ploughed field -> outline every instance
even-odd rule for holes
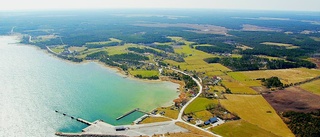
[[[278,90],[278,91],[267,94],[263,94],[263,96],[273,107],[276,111],[281,112],[289,111],[306,112],[310,112],[316,110],[320,110],[319,99],[320,101],[320,96],[318,95],[313,94],[302,89],[298,87],[291,87],[283,90]]]

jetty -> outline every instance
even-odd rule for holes
[[[119,120],[137,111],[139,111],[139,108],[136,108],[122,115],[115,119],[118,120]]]
[[[75,117],[62,112],[55,110],[55,112],[63,115],[72,118],[70,119],[74,119],[79,122],[87,125],[91,125],[94,124],[90,122],[81,118],[75,118]]]

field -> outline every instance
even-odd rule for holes
[[[279,31],[279,30],[272,28],[263,27],[254,25],[245,24],[241,27],[243,27],[242,30],[245,31],[263,31],[268,32],[275,31]]]
[[[223,83],[226,87],[230,89],[233,94],[259,94],[254,90],[252,89],[248,86],[242,83],[238,82],[223,82]]]
[[[279,136],[278,136],[257,126],[243,120],[236,120],[238,121],[234,121],[228,122],[226,123],[210,129],[210,131],[225,137],[281,137]]]
[[[287,137],[290,136],[294,136],[289,129],[282,120],[277,114],[276,112],[268,102],[260,95],[225,95],[227,99],[223,100],[220,100],[220,103],[228,110],[233,113],[237,115],[242,119],[267,131],[269,131],[276,135],[281,136]]]
[[[320,80],[316,80],[314,81],[300,85],[301,88],[312,93],[320,95]]]
[[[128,53],[128,52],[127,48],[132,47],[136,47],[139,45],[133,44],[125,44],[127,45],[119,46],[107,47],[106,50],[108,53],[108,55],[112,55],[119,54]]]
[[[89,42],[85,44],[88,44],[101,45],[107,44],[112,42],[116,42],[120,43],[121,41],[121,40],[113,38],[110,38],[109,41],[105,41],[95,42]]]
[[[170,121],[170,119],[162,117],[148,117],[141,122],[139,123],[141,124],[152,123],[159,122]]]
[[[279,112],[290,111],[305,112],[309,112],[320,109],[320,103],[319,105],[320,96],[316,95],[313,94],[302,89],[298,87],[290,87],[283,90],[276,91],[269,94],[263,94],[263,97]],[[319,88],[319,85],[315,86],[313,86]]]
[[[298,68],[294,69],[289,69],[271,70],[252,71],[248,71],[240,72],[251,79],[264,78],[269,78],[273,76],[275,76],[279,77],[281,81],[285,84],[295,83],[304,81],[315,77],[320,76],[320,70],[303,68]]]
[[[196,118],[198,118],[203,121],[206,121],[214,116],[213,115],[211,112],[204,110],[205,111],[195,112],[195,114],[194,114]]]
[[[177,137],[210,137],[214,136],[201,130],[186,124],[181,122],[176,122],[175,124],[190,131],[190,133],[180,133],[180,136],[178,133]]]
[[[275,46],[285,47],[287,49],[295,49],[300,47],[296,46],[295,46],[291,44],[280,43],[268,42],[264,42],[260,44]]]
[[[57,38],[57,35],[51,34],[53,35],[43,35],[37,36],[37,37],[32,39],[32,42],[42,42],[47,41],[52,39]]]
[[[310,37],[314,40],[320,42],[320,37]]]
[[[254,48],[244,45],[240,45],[242,46],[236,46],[236,48],[239,48],[243,50],[252,49]]]
[[[73,52],[74,51],[81,52],[85,50],[87,48],[85,47],[73,47],[75,46],[69,48],[69,50]]]
[[[210,104],[218,104],[218,100],[215,100],[204,98],[199,97],[197,98],[185,109],[184,113],[188,114],[189,113],[193,112],[197,112],[201,111],[206,110],[206,106],[208,106]]]
[[[129,73],[134,76],[139,74],[140,75],[143,77],[160,76],[159,75],[159,71],[155,70],[129,70]]]
[[[153,27],[161,27],[165,28],[166,27],[174,27],[189,28],[194,30],[190,30],[190,31],[198,33],[213,34],[224,35],[228,36],[227,31],[228,33],[228,29],[224,27],[212,25],[208,25],[192,24],[180,23],[176,24],[160,23],[157,23],[153,24],[135,24],[136,26]]]
[[[185,62],[183,62],[181,63],[170,60],[165,60],[165,62],[171,64],[169,65],[177,66],[181,66],[179,67],[183,70],[193,70],[199,72],[204,72],[223,71],[231,71],[230,69],[218,63],[213,64],[209,64],[203,60],[206,58],[213,57],[217,57],[214,55],[210,54],[194,49],[189,46],[192,42],[187,41],[180,37],[168,37],[177,42],[182,42],[186,44],[182,46],[174,48],[175,53],[177,53],[183,55],[184,57]]]
[[[64,51],[64,46],[57,46],[55,47],[50,47],[51,50],[56,53],[60,53]]]
[[[157,108],[158,112],[164,111],[165,112],[164,116],[174,119],[177,119],[178,117],[179,111],[177,110],[173,110],[169,108],[171,107],[160,107],[162,108]]]

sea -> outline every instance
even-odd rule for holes
[[[17,36],[0,36],[0,137],[35,137],[54,136],[55,132],[81,132],[87,125],[80,123],[75,120],[56,112],[57,111],[73,116],[76,118],[81,118],[92,122],[100,119],[110,124],[117,125],[131,124],[136,119],[142,116],[142,113],[136,112],[118,121],[115,119],[123,114],[136,108],[146,111],[150,111],[157,107],[168,105],[178,96],[177,89],[180,85],[169,82],[155,82],[145,81],[128,78],[118,73],[116,69],[111,69],[95,62],[79,63],[75,63],[60,59],[50,54],[31,45],[25,45],[19,44],[19,40]]]

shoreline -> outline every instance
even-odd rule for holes
[[[11,35],[1,35],[0,37],[10,37],[17,41],[9,44],[15,44],[19,46],[19,45],[32,47],[50,56],[60,60],[67,63],[75,64],[80,65],[78,64],[96,63],[105,69],[108,69],[113,71],[118,75],[124,78],[127,78],[131,80],[135,80],[143,82],[151,83],[164,82],[170,82],[179,85],[179,89],[179,93],[175,97],[175,99],[167,102],[164,102],[161,106],[157,106],[157,107],[150,110],[150,111],[156,109],[160,107],[168,107],[173,105],[174,104],[174,100],[178,98],[181,94],[182,92],[182,88],[183,88],[185,84],[181,81],[176,80],[168,78],[169,77],[162,77],[160,76],[158,80],[141,79],[137,78],[130,74],[126,75],[126,72],[121,69],[121,68],[113,66],[110,66],[100,61],[96,60],[84,60],[81,62],[75,62],[68,60],[60,58],[54,54],[49,52],[47,49],[42,49],[39,47],[35,45],[30,44],[26,44],[20,43],[22,36],[21,34],[15,34]],[[174,89],[177,91],[178,89]]]

